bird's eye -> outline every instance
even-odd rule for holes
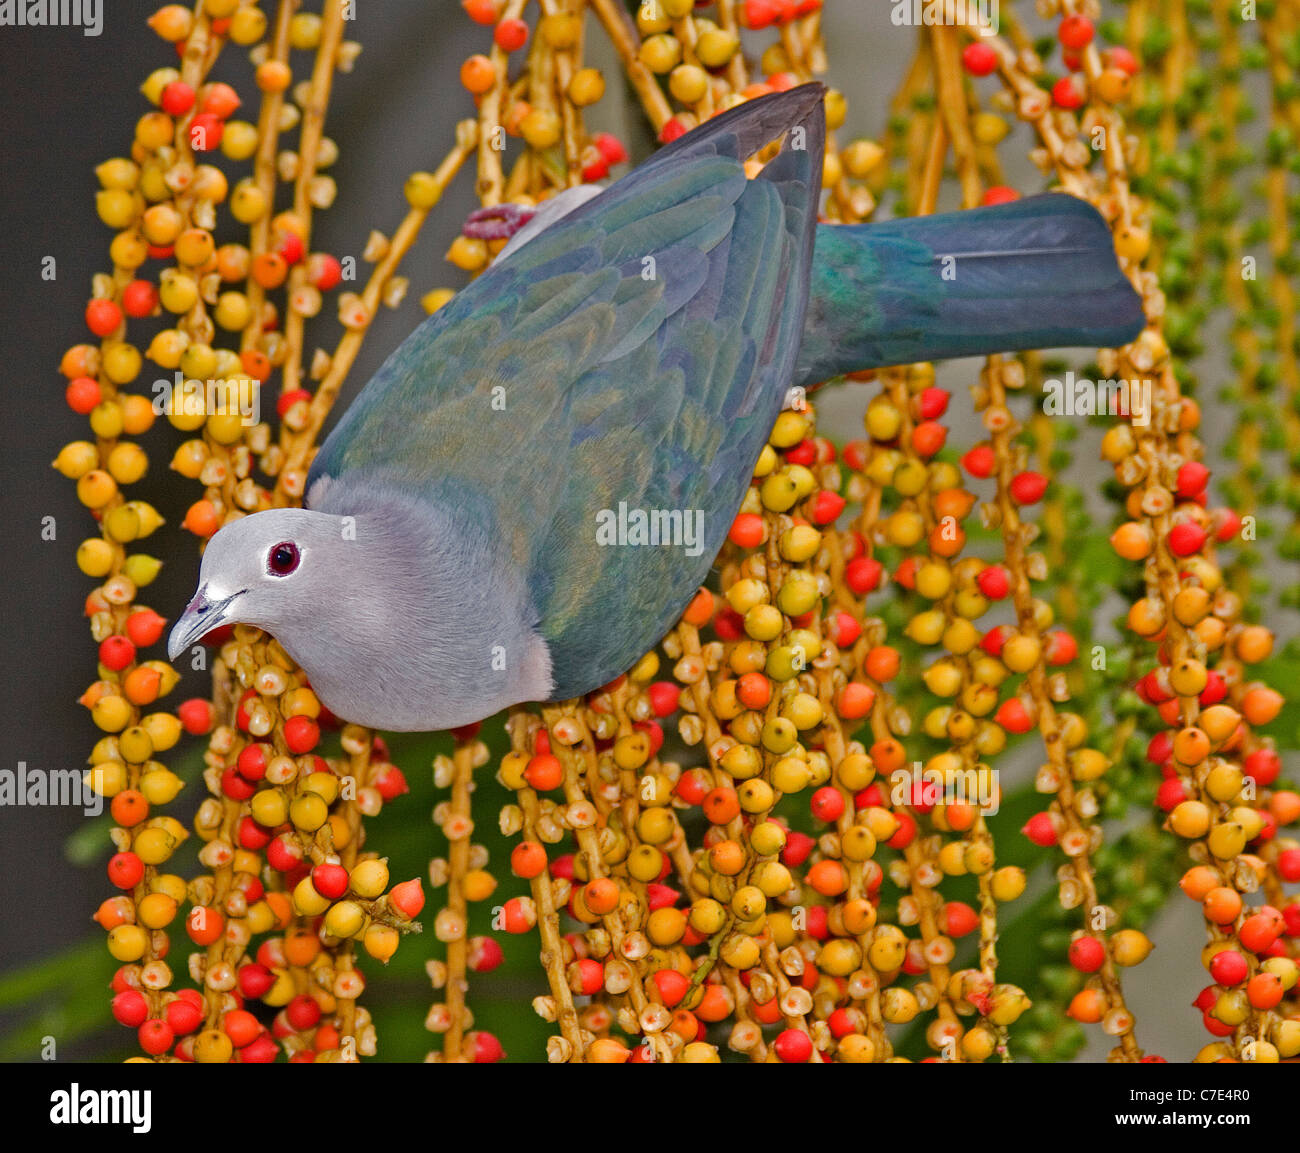
[[[272,575],[281,576],[287,576],[297,569],[300,559],[300,554],[296,545],[291,542],[282,542],[272,547],[268,554],[267,562],[268,570]]]

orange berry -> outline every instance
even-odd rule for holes
[[[1154,547],[1154,536],[1147,526],[1133,522],[1128,522],[1117,528],[1110,538],[1110,543],[1115,552],[1124,559],[1132,561],[1144,560],[1150,555]]]
[[[710,791],[703,800],[702,807],[707,819],[714,825],[725,825],[740,814],[740,805],[738,795],[734,789],[720,787]]]
[[[765,709],[771,698],[771,683],[762,672],[750,672],[741,676],[736,684],[736,696],[746,708],[758,710]]]
[[[702,588],[697,591],[683,614],[683,621],[698,628],[708,624],[713,614],[713,596],[709,590]]]
[[[878,683],[884,683],[893,679],[899,672],[901,659],[898,650],[888,646],[876,646],[869,651],[864,662],[864,670],[870,678]]]
[[[1073,997],[1067,1010],[1067,1016],[1085,1024],[1094,1024],[1101,1021],[1106,1011],[1106,1000],[1101,991],[1093,988],[1082,989]]]
[[[463,63],[460,70],[460,82],[470,93],[477,95],[482,95],[492,88],[496,81],[496,70],[488,56],[480,54],[476,54],[468,57]]]
[[[320,942],[318,936],[309,929],[294,929],[285,934],[284,949],[286,959],[292,965],[303,968],[308,967],[320,951]]]
[[[848,886],[847,872],[838,860],[826,859],[815,863],[807,872],[807,883],[821,895],[830,897],[837,896],[845,891]]]
[[[1285,991],[1282,981],[1277,974],[1270,972],[1261,972],[1250,979],[1246,988],[1247,996],[1252,1007],[1261,1010],[1272,1009],[1280,1003]]]
[[[511,855],[511,867],[513,874],[526,880],[538,876],[544,871],[547,865],[547,856],[544,846],[536,841],[525,840],[515,847]]]
[[[1204,731],[1194,726],[1190,726],[1180,730],[1174,737],[1173,748],[1175,759],[1183,765],[1192,766],[1197,765],[1209,755],[1211,747],[1210,740]]]
[[[278,60],[267,60],[258,66],[255,73],[255,81],[259,89],[267,93],[282,92],[287,90],[292,82],[292,72],[288,65]]]
[[[743,847],[734,840],[722,840],[709,849],[709,862],[711,867],[715,872],[728,876],[736,876],[744,866],[745,860],[745,853]]]
[[[147,818],[149,811],[149,805],[142,793],[133,789],[121,790],[112,800],[110,810],[113,820],[119,825],[125,828],[133,827]]]
[[[1248,690],[1241,699],[1241,711],[1248,723],[1253,726],[1261,726],[1266,725],[1276,718],[1285,702],[1285,698],[1273,689],[1261,685]]]
[[[220,526],[215,506],[209,500],[200,500],[191,505],[186,514],[181,526],[200,537],[206,538],[214,535]]]
[[[1180,888],[1190,898],[1197,901],[1203,901],[1208,894],[1219,885],[1219,877],[1216,871],[1206,866],[1196,866],[1187,870],[1179,881]]]
[[[609,878],[595,878],[582,889],[584,904],[591,913],[602,916],[612,912],[618,904],[619,890],[617,883]]]
[[[1239,894],[1233,889],[1220,885],[1210,890],[1204,897],[1203,906],[1206,917],[1216,924],[1225,925],[1233,923],[1241,912],[1242,902]]]
[[[1242,628],[1236,637],[1235,646],[1238,657],[1247,664],[1254,664],[1267,658],[1273,650],[1274,637],[1270,630],[1262,626],[1255,625]]]

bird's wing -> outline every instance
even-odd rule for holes
[[[789,381],[803,320],[822,158],[821,87],[809,86],[740,106],[685,137],[501,261],[426,321],[386,362],[320,449],[308,484],[325,475],[343,481],[353,470],[458,510],[467,531],[495,532],[528,579],[542,634],[549,644],[557,696],[575,695],[612,679],[662,636],[706,575],[731,523]],[[698,548],[601,545],[599,515],[621,504],[630,510],[665,510],[703,519]],[[757,179],[748,180],[741,161],[789,128],[796,128]]]

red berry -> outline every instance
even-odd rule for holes
[[[271,841],[267,848],[267,860],[271,867],[280,872],[288,872],[302,863],[303,857],[302,850],[297,840],[288,834],[283,834]]]
[[[500,1041],[494,1034],[483,1031],[473,1031],[465,1034],[465,1041],[471,1051],[473,1063],[494,1063],[502,1059],[506,1054]]]
[[[686,994],[689,987],[689,979],[682,973],[674,969],[661,969],[653,975],[652,980],[664,1005],[669,1008],[676,1006]]]
[[[122,322],[122,312],[114,301],[103,298],[98,298],[91,301],[86,307],[85,318],[87,325],[95,335],[104,338],[112,334]]]
[[[762,518],[759,514],[747,513],[741,513],[736,517],[728,534],[731,541],[742,548],[753,548],[762,543],[765,535],[765,529]]]
[[[625,147],[616,137],[609,133],[599,133],[593,139],[593,143],[603,156],[607,164],[611,166],[626,162],[629,157]]]
[[[976,446],[963,455],[961,459],[962,466],[972,475],[981,479],[989,477],[992,473],[996,465],[996,457],[991,445],[981,444]]]
[[[1069,633],[1062,630],[1054,630],[1046,635],[1047,647],[1047,660],[1049,665],[1058,666],[1067,664],[1074,660],[1078,653],[1078,644],[1074,637]]]
[[[1277,868],[1279,876],[1287,882],[1293,882],[1300,881],[1300,848],[1293,848],[1280,851],[1277,860]]]
[[[977,40],[967,45],[962,52],[962,63],[967,72],[976,76],[985,76],[990,74],[998,67],[999,57],[997,52],[991,45]]]
[[[1207,537],[1206,531],[1193,521],[1182,521],[1171,527],[1167,540],[1170,552],[1179,557],[1186,557],[1197,553],[1205,544]]]
[[[1047,479],[1039,473],[1032,471],[1025,471],[1015,475],[1010,482],[1009,490],[1012,497],[1018,504],[1033,504],[1041,500],[1046,491],[1048,484]]]
[[[1177,495],[1182,499],[1191,499],[1203,491],[1208,483],[1210,472],[1206,466],[1198,461],[1188,461],[1179,468],[1177,475]]]
[[[259,781],[265,777],[269,756],[273,753],[272,747],[261,742],[246,746],[239,754],[236,761],[236,768],[240,775],[249,781]]]
[[[980,917],[970,905],[959,901],[949,901],[942,906],[940,921],[944,933],[950,937],[957,938],[967,935],[978,927]]]
[[[813,523],[820,526],[832,523],[838,518],[846,503],[845,498],[836,493],[826,490],[821,490],[814,499],[810,516]]]
[[[986,206],[1012,202],[1019,199],[1020,195],[1018,191],[1010,187],[1002,185],[996,185],[988,188],[981,199],[981,203]]]
[[[146,1000],[142,993],[135,989],[128,989],[115,995],[111,1003],[111,1011],[114,1018],[121,1025],[136,1029],[148,1019],[149,1008]]]
[[[845,568],[844,579],[850,590],[857,595],[862,596],[878,587],[883,569],[881,563],[874,558],[863,556],[849,562]]]
[[[1058,28],[1058,37],[1063,46],[1068,49],[1079,50],[1087,46],[1092,40],[1094,36],[1094,28],[1092,22],[1083,16],[1071,15],[1063,19]]]
[[[1022,734],[1029,731],[1034,726],[1034,721],[1023,701],[1018,697],[1013,697],[1002,703],[995,714],[994,719],[997,724],[1008,731],[1017,734]]]
[[[173,1029],[164,1020],[157,1018],[146,1020],[139,1028],[136,1034],[141,1048],[151,1055],[157,1056],[169,1051],[174,1041]]]
[[[1155,799],[1155,803],[1163,812],[1170,812],[1179,804],[1186,800],[1190,799],[1185,785],[1178,777],[1172,777],[1163,781],[1159,787]]]
[[[1245,980],[1249,972],[1249,965],[1245,955],[1235,949],[1225,949],[1216,954],[1212,959],[1209,966],[1209,973],[1218,984],[1226,986],[1236,985]]]
[[[160,108],[170,116],[178,118],[186,114],[194,104],[195,94],[191,86],[181,81],[177,80],[166,85],[162,90],[159,102]]]
[[[236,801],[244,801],[250,799],[256,791],[256,786],[240,774],[235,766],[231,766],[222,772],[221,781],[222,792],[229,798]]]
[[[125,637],[115,635],[106,638],[101,643],[99,649],[99,662],[112,671],[120,672],[135,660],[136,654],[135,645]]]
[[[992,600],[1000,600],[1007,596],[1010,590],[1010,577],[1008,572],[1002,565],[991,565],[980,571],[976,578],[976,582],[984,596]]]
[[[272,833],[259,824],[250,816],[243,816],[237,828],[237,837],[241,847],[254,852],[259,851],[267,845],[272,838]]]
[[[293,1029],[300,1032],[315,1026],[321,1017],[321,1009],[319,1004],[308,995],[300,994],[291,1000],[285,1010],[286,1018]]]
[[[1109,67],[1119,68],[1131,75],[1136,75],[1140,66],[1134,54],[1127,48],[1120,46],[1107,48],[1102,54],[1104,63]]]
[[[1072,941],[1068,950],[1068,960],[1075,969],[1084,973],[1092,973],[1098,971],[1105,961],[1106,949],[1102,942],[1095,937],[1089,936],[1081,936]]]
[[[853,616],[846,612],[839,612],[827,618],[827,633],[836,645],[842,649],[851,647],[861,634],[861,625]]]
[[[224,131],[223,121],[211,112],[200,112],[192,118],[188,131],[191,148],[196,152],[204,153],[216,149],[220,144]]]
[[[1260,748],[1245,756],[1243,763],[1243,772],[1259,786],[1268,786],[1276,780],[1281,770],[1281,761],[1277,752],[1270,748]]]
[[[320,727],[309,717],[302,714],[288,718],[284,727],[285,742],[292,754],[299,755],[311,751],[320,740]]]
[[[403,772],[399,767],[390,763],[386,763],[380,766],[372,777],[371,782],[385,801],[390,801],[409,792],[410,788]]]
[[[207,85],[200,109],[201,113],[212,115],[222,120],[226,119],[239,108],[241,101],[234,89],[230,85],[220,82]]]
[[[336,287],[342,280],[342,267],[340,261],[331,254],[319,252],[313,254],[307,259],[308,280],[320,291],[329,291]]]
[[[668,144],[683,136],[687,131],[686,125],[678,118],[674,116],[665,123],[659,134],[659,143]]]
[[[648,699],[655,716],[662,718],[670,715],[678,708],[681,692],[680,686],[674,682],[668,681],[653,682],[646,690]]]
[[[177,708],[177,716],[186,732],[192,735],[204,735],[210,732],[214,723],[214,712],[211,702],[202,698],[192,698],[181,703]]]
[[[275,249],[288,265],[295,265],[302,260],[304,253],[304,244],[302,238],[296,233],[289,231],[279,233]]]
[[[341,864],[323,863],[314,866],[311,872],[312,885],[321,896],[330,900],[335,900],[343,896],[348,889],[349,879],[348,871]]]
[[[813,816],[820,820],[828,822],[837,820],[843,812],[845,805],[843,794],[833,786],[828,785],[820,788],[814,792],[810,803]]]
[[[1054,823],[1050,813],[1041,812],[1033,815],[1021,830],[1034,844],[1044,847],[1053,846],[1057,841],[1057,835]]]
[[[1086,96],[1084,83],[1078,75],[1072,74],[1059,80],[1052,86],[1052,97],[1054,102],[1058,107],[1069,110],[1079,109],[1083,104]]]
[[[81,415],[88,415],[101,402],[102,394],[99,382],[89,377],[78,377],[71,380],[65,390],[65,401],[71,409]]]
[[[791,868],[795,868],[802,864],[808,858],[816,844],[815,840],[806,834],[796,831],[792,831],[787,834],[786,844],[781,854],[782,863]]]
[[[497,941],[493,937],[480,936],[469,939],[468,965],[474,972],[483,973],[489,972],[500,966],[504,960],[504,953]]]
[[[127,315],[133,318],[145,318],[152,314],[158,306],[159,301],[158,292],[154,284],[147,280],[138,279],[131,281],[122,291],[122,306]]]
[[[928,420],[916,425],[912,432],[912,444],[917,453],[924,457],[929,457],[934,455],[942,449],[946,441],[947,430],[945,426],[936,420]]]
[[[132,851],[116,853],[108,862],[107,871],[110,882],[120,889],[127,890],[132,889],[143,880],[145,869],[143,861]]]
[[[183,1036],[196,1030],[205,1018],[201,1005],[196,1005],[189,999],[179,998],[167,1005],[164,1011],[164,1016],[167,1024],[175,1035]]]
[[[581,958],[571,965],[569,979],[571,987],[575,993],[585,996],[593,996],[604,987],[604,968],[600,961],[590,958]]]
[[[779,1059],[787,1063],[805,1063],[812,1057],[813,1047],[811,1038],[800,1029],[785,1029],[776,1038],[773,1047]]]
[[[525,45],[529,36],[529,28],[526,22],[517,18],[509,18],[499,22],[494,31],[494,40],[498,47],[507,52],[517,51]]]

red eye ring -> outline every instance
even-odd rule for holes
[[[297,569],[301,558],[299,550],[293,542],[285,541],[277,544],[270,549],[267,556],[267,566],[269,574],[277,576],[288,576]]]

